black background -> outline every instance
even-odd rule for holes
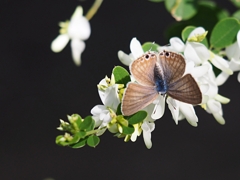
[[[90,21],[92,30],[91,36],[86,42],[86,48],[82,56],[82,63],[81,67],[76,67],[73,62],[69,45],[61,52],[57,54],[50,50],[51,41],[58,35],[58,22],[68,20],[74,11],[77,5],[82,5],[86,14],[93,1],[33,0],[23,0],[19,1],[3,0],[0,7],[0,57],[1,61],[0,72],[0,179],[14,179],[35,180],[50,177],[57,180],[94,179],[100,178],[109,179],[197,179],[240,179],[240,140],[239,95],[240,85],[237,81],[236,73],[219,89],[219,93],[230,98],[230,104],[223,105],[224,115],[227,123],[223,126],[218,124],[212,116],[199,107],[195,108],[199,119],[198,128],[191,127],[185,120],[175,125],[167,108],[164,117],[156,122],[156,127],[152,135],[153,147],[149,151],[145,146],[141,135],[135,143],[130,142],[126,143],[107,132],[101,138],[101,142],[95,149],[87,147],[80,149],[73,149],[65,147],[60,147],[55,144],[55,137],[62,133],[56,130],[60,118],[66,120],[66,114],[78,113],[83,117],[90,115],[91,108],[97,104],[101,104],[96,85],[106,75],[110,76],[113,67],[121,64],[117,56],[118,49],[130,53],[129,45],[132,38],[137,37],[141,42],[154,41],[162,45],[168,44],[168,40],[164,38],[164,31],[174,20],[165,9],[164,4],[157,4],[146,1],[120,0],[104,1],[98,12]],[[232,13],[235,9],[229,1],[219,1],[220,6],[229,8]]]

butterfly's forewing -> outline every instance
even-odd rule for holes
[[[202,100],[202,95],[197,83],[196,82],[193,77],[189,74],[187,74],[175,82],[169,85],[167,94],[171,97],[177,100],[187,103],[195,105],[200,104]]]
[[[139,84],[133,83],[128,83],[127,87],[123,96],[122,105],[121,107],[123,115],[128,116],[133,114],[142,109],[151,103],[157,98],[158,94],[155,87],[153,86],[144,86]]]
[[[157,58],[156,54],[148,52],[139,58],[134,61],[133,62],[130,66],[130,71],[131,73],[134,77],[138,83],[147,86],[155,86],[154,77],[154,68],[156,64]]]
[[[186,65],[184,57],[180,54],[172,52],[166,51],[162,51],[159,55],[159,62],[162,67],[164,75],[164,77],[166,80],[167,84],[169,84],[173,83],[182,77],[185,71],[185,67]]]

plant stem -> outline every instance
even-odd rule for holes
[[[95,15],[103,1],[104,0],[95,0],[94,4],[92,6],[88,12],[87,13],[85,17],[89,20]]]

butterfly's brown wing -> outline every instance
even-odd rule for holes
[[[156,64],[157,58],[156,54],[154,53],[149,52],[147,53],[146,53],[139,58],[134,61],[133,62],[130,66],[130,71],[131,73],[134,77],[138,83],[147,86],[155,86],[154,77],[154,68]]]
[[[155,87],[153,86],[144,86],[139,84],[133,83],[129,82],[131,83],[128,83],[127,87],[124,93],[121,107],[123,115],[128,116],[133,114],[144,108],[151,103],[157,98],[158,94]]]
[[[200,104],[202,100],[202,95],[197,83],[196,82],[193,77],[189,74],[187,74],[175,82],[169,85],[167,94],[171,97],[177,100],[187,103],[195,105]]]
[[[163,51],[159,53],[159,60],[160,66],[161,66],[163,71],[164,77],[166,80],[167,84],[169,84],[173,83],[182,77],[185,71],[185,67],[186,65],[184,57],[180,54],[168,51]]]

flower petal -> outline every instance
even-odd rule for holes
[[[234,73],[233,72],[229,67],[228,61],[227,61],[221,57],[215,54],[214,55],[211,51],[211,57],[210,59],[213,65],[217,67],[217,68],[230,75]]]
[[[52,51],[56,53],[62,51],[62,50],[67,44],[69,40],[69,38],[68,34],[61,34],[58,36],[52,41],[51,46]]]
[[[173,49],[177,52],[183,52],[185,47],[185,46],[181,39],[177,37],[174,37],[170,39],[170,43]]]
[[[204,28],[202,27],[198,27],[194,29],[190,34],[188,38],[190,38],[194,36],[194,37],[205,33],[206,32]]]
[[[224,125],[225,124],[225,120],[221,114],[217,113],[213,113],[214,118],[216,119],[219,124]]]
[[[193,107],[193,105],[187,104],[188,103],[178,102],[180,103],[179,108],[181,112],[186,118],[186,119],[190,125],[191,125],[195,127],[197,127],[198,117],[196,115],[195,111]]]
[[[85,48],[85,43],[82,41],[78,39],[72,39],[71,43],[72,55],[74,61],[77,66],[79,66],[81,63],[81,55]]]
[[[227,47],[226,48],[226,54],[229,59],[234,58],[235,59],[239,59],[240,55],[240,48],[238,47],[240,47],[238,43],[239,42],[236,42],[231,45]]]
[[[165,97],[161,96],[163,95],[158,95],[160,96],[154,101],[155,106],[153,112],[152,110],[151,118],[155,120],[161,118],[163,116],[165,109]]]
[[[143,53],[144,55],[144,52],[140,43],[136,38],[133,38],[130,43],[130,48],[132,55],[133,53],[134,59],[135,59],[139,58]]]
[[[118,57],[119,59],[124,65],[129,66],[131,64],[132,60],[129,55],[125,54],[124,52],[120,50],[119,52],[118,50]]]
[[[217,76],[216,81],[217,85],[219,86],[224,84],[228,78],[229,76],[230,75],[224,72],[222,72]]]
[[[178,123],[179,117],[180,112],[179,114],[179,105],[178,101],[173,99],[174,98],[168,97],[167,100],[168,105],[170,112],[171,110],[172,116],[173,118],[177,126]]]
[[[144,121],[141,127],[143,131],[143,136],[146,147],[149,149],[152,147],[151,137],[151,133],[155,128],[155,124],[152,122],[150,123],[146,121]]]
[[[196,42],[187,42],[186,45],[184,52],[185,57],[187,61],[192,61],[197,65],[198,65],[208,60],[210,56],[210,55],[207,48],[206,47],[206,46],[200,43]]]
[[[221,94],[217,94],[214,99],[218,101],[223,104],[226,104],[230,102],[230,99],[220,95]]]

